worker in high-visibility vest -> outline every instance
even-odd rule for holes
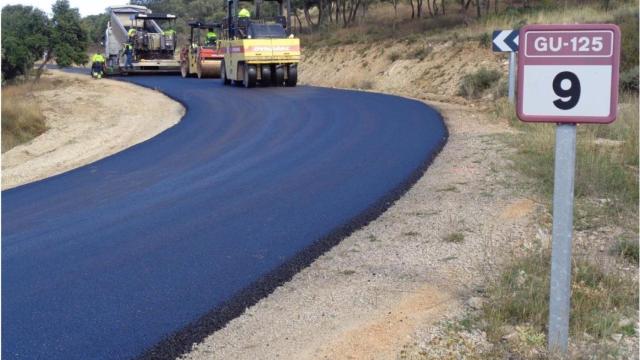
[[[133,69],[132,60],[133,62],[133,48],[132,44],[128,43],[126,43],[125,42],[123,51],[126,58],[125,63],[125,68],[129,69]]]
[[[136,35],[137,31],[136,29],[132,27],[128,31],[128,36],[130,39]]]
[[[98,79],[102,78],[104,70],[105,59],[103,55],[99,53],[97,53],[92,56],[92,75],[93,77]]]
[[[249,10],[248,10],[244,7],[239,11],[238,16],[240,18],[247,18],[247,19],[251,17]]]
[[[212,30],[214,29],[208,29],[208,31],[206,35],[206,43],[205,41],[206,46],[215,46],[216,44],[217,38],[217,34]]]
[[[176,31],[172,29],[168,29],[163,32],[165,36],[174,36],[176,32]]]

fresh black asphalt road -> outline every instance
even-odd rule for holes
[[[186,351],[191,344],[224,325],[359,226],[374,218],[414,182],[445,143],[447,131],[439,114],[420,102],[387,95],[309,87],[248,89],[222,86],[215,80],[182,79],[174,76],[127,77],[126,80],[162,91],[185,105],[188,111],[180,123],[153,138],[100,161],[54,177],[2,192],[2,359],[93,359],[170,358]]]

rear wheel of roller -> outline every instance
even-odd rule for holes
[[[273,78],[272,76],[273,81],[273,85],[278,86],[282,86],[284,81],[284,72],[285,70],[283,66],[277,65],[275,67],[275,72]]]

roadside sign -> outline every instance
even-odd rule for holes
[[[620,30],[616,25],[604,24],[576,24],[572,25],[532,25],[523,27],[520,32],[522,43],[518,56],[518,76],[517,115],[523,122],[557,122],[556,132],[554,176],[552,241],[548,338],[548,348],[550,352],[567,353],[568,345],[571,288],[571,254],[572,250],[574,183],[576,150],[576,123],[609,123],[615,120],[617,111],[619,70]]]
[[[514,52],[518,51],[519,43],[519,30],[494,30],[492,38],[492,48],[494,52]]]
[[[606,24],[574,24],[570,25],[531,25],[523,27],[520,32],[522,43],[518,58],[518,75],[517,114],[522,121],[531,122],[575,123],[610,123],[615,120],[617,112],[619,69],[620,31],[616,25]]]
[[[494,52],[509,52],[509,62],[508,85],[508,97],[510,102],[513,103],[515,99],[516,68],[516,53],[519,47],[519,30],[494,30],[492,38],[492,48]]]

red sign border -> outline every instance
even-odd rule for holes
[[[529,31],[566,31],[603,30],[613,31],[613,56],[611,94],[611,98],[610,107],[611,111],[609,115],[605,117],[597,116],[553,116],[527,115],[523,113],[523,93],[524,81],[522,81],[524,74],[525,59],[524,42],[521,43],[518,53],[518,60],[517,81],[518,79],[516,110],[518,118],[523,122],[546,123],[575,123],[598,124],[607,124],[611,123],[616,119],[617,115],[619,77],[620,47],[621,35],[619,27],[614,24],[569,24],[567,25],[526,25],[520,29],[519,39],[525,39],[525,33]]]

